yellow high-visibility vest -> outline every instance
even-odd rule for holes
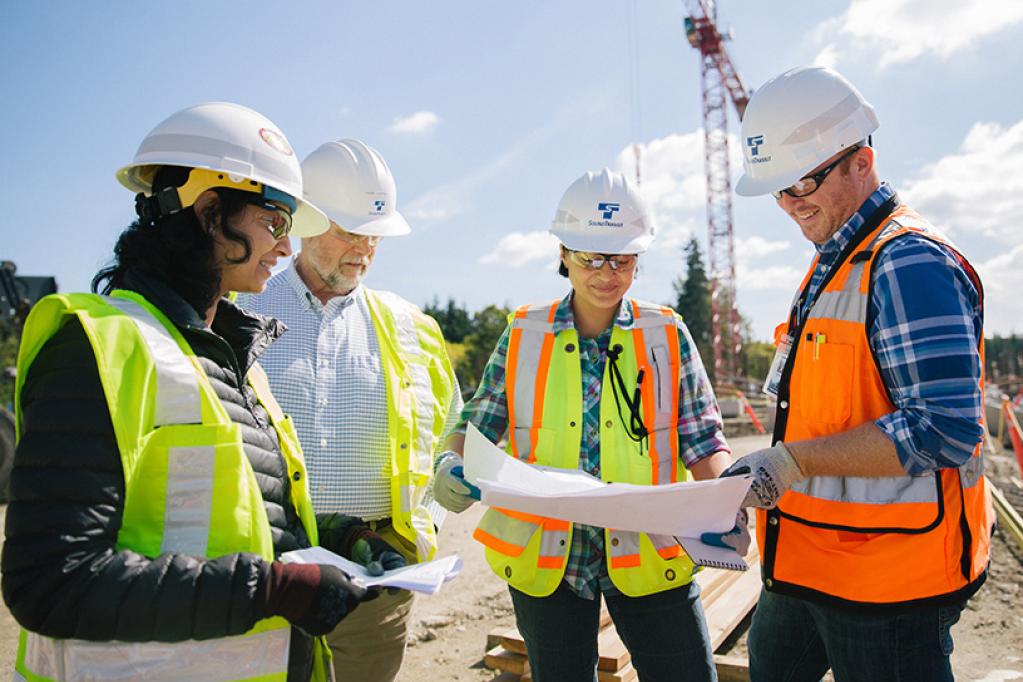
[[[135,292],[115,291],[110,297],[91,294],[55,294],[40,300],[27,320],[19,353],[15,402],[19,437],[22,419],[20,397],[29,368],[45,342],[59,330],[67,317],[77,317],[91,343],[120,453],[125,482],[125,505],[116,547],[155,557],[168,551],[209,558],[240,552],[252,552],[271,562],[274,558],[272,539],[261,492],[243,446],[241,427],[233,423],[184,337],[162,312]],[[185,679],[282,681],[286,679],[291,625],[281,617],[262,619],[246,634],[204,641],[160,642],[101,642],[51,638],[22,629],[16,663],[16,677],[33,682],[78,679]],[[276,429],[291,481],[291,500],[313,545],[317,543],[317,531],[301,451],[290,419],[285,417],[269,392],[262,369],[255,364],[247,377]],[[329,652],[319,639],[314,667],[314,680],[327,679]]]
[[[678,459],[678,431],[680,356],[675,314],[670,308],[630,300],[635,322],[629,329],[613,326],[609,350],[621,346],[618,363],[628,396],[635,391],[640,368],[645,375],[640,388],[642,421],[649,434],[641,444],[631,439],[622,423],[612,388],[611,359],[605,364],[600,407],[600,475],[602,480],[647,485],[663,485],[691,478]],[[509,454],[531,463],[567,469],[578,469],[582,437],[583,404],[578,332],[573,328],[554,333],[553,320],[559,301],[549,304],[520,307],[512,316],[506,366],[506,389],[509,418]],[[486,512],[473,536],[485,546],[487,559],[494,573],[525,594],[540,597],[552,594],[562,580],[571,546],[571,523],[493,507]],[[627,596],[642,596],[686,585],[691,581],[694,565],[673,537],[605,529],[605,551],[610,579]]]
[[[393,294],[364,289],[381,354],[381,370],[386,384],[388,420],[388,441],[392,466],[390,483],[392,524],[396,532],[415,545],[419,561],[432,559],[437,549],[435,522],[425,504],[425,498],[433,473],[434,452],[441,439],[454,388],[454,375],[438,323],[415,306]]]

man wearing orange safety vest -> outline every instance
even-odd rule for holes
[[[745,172],[735,188],[740,196],[771,194],[818,251],[776,335],[777,352],[764,389],[778,398],[773,446],[738,459],[723,475],[750,474],[754,480],[744,505],[757,507],[764,587],[749,635],[752,680],[818,680],[831,667],[837,680],[952,680],[950,628],[985,579],[993,514],[982,471],[983,293],[979,277],[960,251],[922,217],[901,203],[893,189],[879,181],[871,135],[879,125],[873,108],[847,80],[828,68],[794,68],[767,82],[752,97],[741,126]]]

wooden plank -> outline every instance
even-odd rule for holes
[[[748,660],[737,656],[715,655],[714,660],[718,675],[718,682],[750,682],[750,678]]]
[[[1023,551],[1023,520],[996,485],[988,477],[987,486],[991,492],[995,509],[1001,529],[1005,531],[1008,536],[1012,538],[1019,548]]]
[[[501,647],[495,647],[486,653],[484,660],[485,665],[492,669],[514,673],[520,676],[529,670],[529,666],[527,657],[516,653],[507,651]]]
[[[597,676],[598,682],[631,682],[639,679],[638,673],[629,662],[624,667],[615,672],[600,670],[598,666]]]
[[[740,578],[732,585],[730,589],[710,604],[705,606],[705,611],[712,650],[716,650],[734,629],[752,609],[755,605],[759,597],[761,583],[759,571],[751,569],[740,574]]]
[[[614,672],[619,671],[629,663],[631,656],[618,634],[612,623],[598,633],[597,643],[598,651],[598,670]]]

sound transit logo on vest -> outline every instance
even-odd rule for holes
[[[588,226],[595,227],[613,227],[618,228],[623,227],[623,222],[613,220],[614,214],[620,210],[620,203],[600,202],[597,206],[597,211],[601,213],[602,220],[588,220]]]

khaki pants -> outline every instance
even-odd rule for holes
[[[362,603],[326,637],[332,653],[336,682],[393,682],[399,671],[404,657],[408,628],[411,621],[413,593],[404,589],[392,594],[385,590],[375,599]],[[411,562],[415,562],[415,548],[395,533],[391,526],[369,522],[370,526]]]

